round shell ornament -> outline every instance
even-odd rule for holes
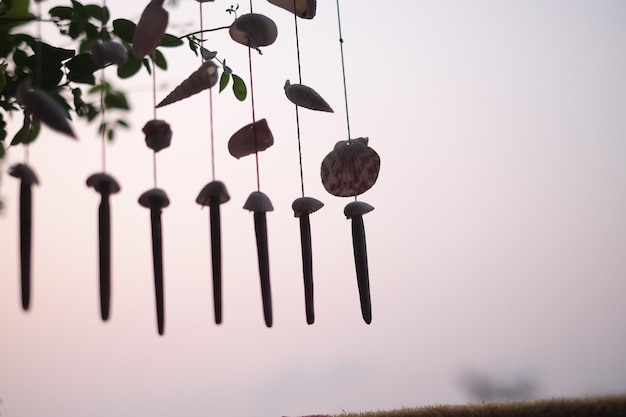
[[[119,43],[111,41],[98,41],[93,43],[90,50],[93,60],[99,67],[103,67],[109,64],[122,65],[126,63],[128,59],[128,53],[125,47]]]
[[[258,152],[263,151],[273,145],[274,141],[272,133],[265,118],[252,123],[248,124],[235,133],[230,139],[228,143],[228,148],[231,155],[238,159],[244,156],[250,155]]]
[[[240,44],[254,48],[264,46],[268,46],[274,43],[277,37],[278,32],[276,24],[268,17],[264,15],[255,13],[249,13],[239,17],[230,25],[229,33],[232,39]]]
[[[360,195],[372,187],[376,183],[380,168],[380,157],[373,149],[367,146],[368,138],[357,138],[349,141],[338,141],[334,148],[323,160],[321,166],[321,176],[322,182],[326,190],[331,194],[337,196],[344,197]]]
[[[272,4],[288,11],[295,14],[299,17],[306,19],[311,19],[315,17],[316,11],[316,0],[267,0]]]
[[[214,86],[218,80],[218,66],[212,61],[206,61],[194,72],[185,80],[171,92],[155,107],[159,108],[191,96]]]
[[[142,130],[145,136],[146,145],[151,149],[157,152],[170,146],[172,136],[172,132],[169,124],[163,120],[154,119],[146,123]]]
[[[328,103],[312,88],[302,84],[291,84],[289,80],[287,80],[284,86],[285,94],[290,101],[298,106],[314,110],[329,112],[334,112]]]

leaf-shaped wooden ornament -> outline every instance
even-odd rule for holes
[[[297,15],[299,17],[306,19],[311,19],[315,17],[316,11],[316,0],[268,0],[270,3],[286,10]]]
[[[206,61],[193,73],[162,100],[156,107],[159,108],[184,99],[214,86],[217,82],[219,78],[217,65],[212,61]]]
[[[135,57],[141,59],[152,53],[161,42],[165,33],[168,24],[169,16],[168,12],[163,7],[164,0],[151,0],[144,10],[137,25],[132,42],[133,46],[132,51]]]
[[[321,166],[321,176],[322,182],[325,188],[330,194],[342,197],[355,196],[363,193],[372,187],[377,180],[380,169],[380,157],[373,149],[367,146],[368,138],[357,138],[349,141],[338,141],[334,148],[323,160]]]
[[[16,92],[16,97],[19,103],[23,105],[28,113],[32,114],[36,118],[49,127],[72,138],[76,139],[76,136],[69,122],[69,114],[61,105],[61,104],[44,91],[32,86],[29,80],[18,85]]]
[[[328,112],[334,112],[328,103],[312,88],[302,84],[291,84],[289,80],[286,80],[284,87],[285,93],[288,99],[293,103],[299,106],[313,110]]]

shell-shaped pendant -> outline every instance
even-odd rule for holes
[[[232,39],[240,44],[254,48],[264,46],[268,46],[274,43],[277,37],[278,32],[277,27],[273,20],[264,15],[255,13],[249,13],[239,17],[230,25],[229,33]]]
[[[293,103],[299,106],[313,110],[328,112],[334,112],[328,103],[312,88],[302,84],[291,84],[289,80],[286,80],[284,87],[285,93],[288,99]]]
[[[159,108],[184,99],[214,86],[218,80],[218,66],[212,61],[206,61],[194,72],[162,100],[156,107]]]
[[[272,133],[265,118],[252,123],[248,124],[236,132],[230,139],[228,143],[228,148],[231,155],[238,159],[245,156],[258,152],[263,151],[273,145],[274,141]]]
[[[141,59],[152,53],[162,40],[168,24],[169,16],[168,12],[163,7],[164,0],[151,0],[144,10],[137,25],[132,42],[133,46],[132,50],[135,57]]]
[[[119,43],[111,41],[97,41],[92,44],[90,52],[94,61],[98,66],[103,67],[109,64],[122,65],[128,61],[128,53],[125,47]]]
[[[48,94],[42,90],[31,86],[30,81],[28,80],[17,86],[16,97],[19,103],[23,105],[28,113],[32,114],[36,118],[49,127],[59,132],[76,139],[75,134],[68,120],[69,116],[67,112],[59,103]]]
[[[286,10],[297,15],[299,17],[306,19],[311,19],[315,16],[316,12],[316,0],[268,0],[270,3]]]
[[[372,187],[377,180],[380,168],[380,157],[373,149],[367,146],[367,138],[358,138],[347,141],[338,141],[334,148],[323,160],[321,166],[321,176],[322,182],[325,188],[330,194],[342,197],[355,196],[363,193]]]
[[[145,141],[147,146],[155,152],[157,152],[170,146],[172,135],[172,131],[169,124],[163,120],[153,119],[146,123],[142,130],[145,135]]]

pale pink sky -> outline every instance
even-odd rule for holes
[[[3,166],[0,192],[6,207],[0,218],[0,412],[7,416],[168,416],[277,417],[466,402],[471,399],[458,380],[472,368],[505,383],[522,374],[537,382],[536,397],[626,393],[626,370],[624,324],[626,284],[626,75],[626,3],[619,1],[473,1],[341,2],[352,137],[367,136],[382,160],[379,182],[360,198],[377,208],[364,217],[370,265],[373,319],[369,327],[361,321],[348,222],[342,208],[350,201],[326,194],[318,177],[321,160],[346,133],[335,1],[319,1],[316,19],[299,21],[303,82],[319,91],[335,110],[334,114],[300,111],[306,193],[325,202],[325,207],[311,216],[317,322],[309,327],[305,319],[298,224],[290,205],[300,192],[294,110],[281,90],[286,79],[297,80],[293,17],[265,1],[254,0],[254,9],[271,17],[279,27],[278,41],[254,57],[256,115],[267,119],[277,144],[260,155],[262,189],[275,205],[268,219],[274,326],[268,330],[263,323],[252,215],[241,207],[256,186],[254,159],[235,160],[226,151],[227,138],[251,120],[249,101],[238,103],[231,94],[214,94],[217,172],[233,198],[222,207],[224,250],[224,324],[214,325],[209,262],[208,213],[194,202],[198,192],[210,179],[208,92],[159,110],[158,117],[169,121],[174,132],[172,146],[158,154],[159,186],[167,191],[172,203],[163,213],[166,296],[166,336],[157,336],[148,211],[136,203],[140,194],[152,187],[152,159],[140,129],[153,115],[150,77],[117,83],[128,91],[134,108],[131,130],[119,132],[117,141],[107,149],[108,171],[119,180],[123,191],[113,197],[113,299],[111,320],[104,324],[98,316],[97,211],[99,196],[84,184],[87,177],[100,169],[100,147],[94,127],[77,124],[78,144],[46,129],[31,149],[31,163],[42,184],[34,190],[33,300],[31,312],[22,312],[19,300],[17,181],[5,174],[9,166],[23,159],[22,149],[11,149]],[[160,99],[200,64],[189,50],[164,50],[171,69],[157,74]],[[222,31],[212,34],[207,45],[247,80],[247,50]],[[198,2],[181,1],[170,9],[171,33],[183,34],[198,28]],[[228,25],[227,0],[204,4],[206,27]],[[113,16],[136,20],[146,2],[107,0]],[[44,10],[63,1],[47,1]]]

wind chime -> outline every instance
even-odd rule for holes
[[[211,61],[205,61],[202,55],[203,65],[178,89],[193,93],[209,87],[209,113],[212,181],[206,184],[200,192],[196,200],[199,205],[209,207],[209,215],[211,250],[214,311],[214,317],[216,324],[221,324],[222,320],[222,267],[221,232],[220,205],[231,200],[224,183],[215,179],[214,133],[213,118],[213,96],[211,87],[216,84],[218,78],[217,65]],[[199,0],[201,44],[204,42],[203,7],[203,0]]]
[[[20,105],[24,108],[25,146],[24,162],[13,165],[9,170],[9,174],[14,177],[20,179],[19,206],[20,252],[20,282],[22,307],[25,311],[29,310],[31,298],[32,218],[33,209],[32,198],[32,186],[40,183],[33,169],[29,166],[30,152],[30,129],[35,130],[40,122],[54,130],[75,139],[77,139],[68,121],[68,114],[50,95],[40,88],[42,74],[41,49],[41,6],[37,0],[37,36],[36,53],[37,59],[36,68],[34,72],[35,86],[31,79],[24,80],[17,86],[16,97]]]
[[[273,44],[277,37],[277,27],[271,19],[261,14],[253,13],[252,1],[249,2],[250,13],[239,16],[229,28],[229,34],[234,41],[247,47],[248,51],[249,75],[251,102],[251,112],[252,122],[238,130],[229,140],[228,146],[230,154],[238,159],[242,157],[255,154],[257,190],[252,192],[247,199],[243,208],[253,212],[258,261],[263,307],[264,320],[267,327],[271,327],[273,323],[268,241],[266,213],[273,210],[273,206],[268,196],[261,191],[260,181],[259,152],[263,151],[273,145],[274,139],[266,119],[256,120],[254,95],[252,50]]]
[[[156,66],[152,65],[153,101],[153,118],[142,128],[146,144],[153,152],[153,186],[138,198],[139,205],[150,209],[154,277],[158,334],[163,334],[165,321],[163,262],[162,209],[169,205],[168,195],[157,185],[157,153],[171,145],[172,132],[167,121],[157,119],[157,109],[209,89],[209,103],[212,180],[202,188],[196,200],[199,205],[209,207],[209,214],[215,323],[222,323],[222,282],[220,205],[230,200],[225,184],[215,179],[212,87],[218,83],[218,64],[203,58],[201,66],[157,104],[156,99]],[[321,178],[323,186],[331,195],[355,198],[344,207],[344,215],[352,221],[353,248],[362,317],[367,324],[371,323],[371,308],[367,254],[363,215],[373,210],[371,205],[357,200],[357,196],[371,188],[377,179],[380,168],[380,157],[368,144],[368,137],[351,138],[340,13],[338,0],[337,9],[347,131],[347,140],[339,141],[321,163]],[[256,119],[252,50],[273,44],[277,37],[277,27],[269,17],[254,12],[250,0],[250,12],[236,18],[229,28],[230,38],[248,48],[248,55],[252,121],[233,134],[228,141],[228,152],[237,159],[255,155],[257,190],[250,194],[242,208],[253,212],[264,319],[268,328],[273,323],[266,212],[274,210],[270,198],[261,191],[259,153],[273,145],[274,139],[266,119]],[[267,0],[271,3],[292,13],[294,18],[298,72],[298,83],[285,82],[284,92],[295,108],[301,187],[301,196],[291,204],[295,217],[299,217],[306,315],[308,325],[314,322],[312,247],[309,215],[323,207],[323,203],[314,198],[305,196],[299,113],[300,107],[323,112],[334,111],[316,91],[302,83],[298,26],[298,18],[313,19],[316,13],[316,0]],[[98,218],[99,242],[99,273],[101,316],[105,321],[109,318],[111,294],[111,253],[110,196],[120,191],[119,183],[106,171],[106,119],[104,94],[106,89],[105,66],[124,64],[129,56],[125,46],[111,41],[105,26],[106,0],[102,0],[102,39],[91,46],[92,59],[101,67],[101,98],[102,170],[87,178],[87,184],[101,194]],[[20,179],[20,242],[22,305],[25,310],[29,308],[30,296],[32,213],[32,185],[39,183],[37,177],[28,164],[29,148],[25,146],[25,162],[12,167],[9,174]],[[54,130],[75,138],[65,110],[45,92],[26,80],[18,86],[17,97],[24,110],[26,121],[34,123],[42,122]],[[150,56],[154,65],[155,48],[161,43],[168,24],[168,13],[163,6],[163,0],[151,0],[142,13],[132,40],[132,53],[138,60]],[[200,4],[200,33],[204,32],[202,17],[202,3],[213,0],[197,0]],[[35,73],[35,85],[41,75],[41,65]]]
[[[295,106],[296,129],[298,145],[298,151],[300,174],[301,196],[293,202],[292,207],[295,217],[299,218],[301,247],[302,264],[304,287],[306,320],[308,324],[313,324],[315,319],[314,308],[314,294],[313,271],[310,214],[322,208],[324,204],[320,201],[312,197],[305,196],[304,185],[304,172],[302,158],[302,150],[299,111],[299,107],[325,112],[334,112],[330,106],[314,89],[302,84],[302,76],[300,56],[300,48],[298,28],[298,17],[312,20],[316,13],[316,2],[309,0],[270,0],[271,3],[292,13],[294,17],[294,21],[298,75],[298,84],[292,84],[287,80],[284,87],[286,96]]]
[[[153,152],[153,188],[145,192],[140,196],[138,201],[141,206],[150,209],[150,214],[152,241],[153,263],[158,334],[163,335],[165,320],[162,227],[161,210],[169,205],[169,200],[165,191],[157,187],[157,153],[170,146],[172,135],[171,128],[166,121],[157,119],[156,108],[156,65],[153,65],[152,71],[153,89],[153,119],[147,122],[142,130],[145,135],[145,143]],[[170,15],[163,7],[163,0],[151,0],[144,10],[137,25],[132,42],[133,48],[132,52],[135,57],[141,59],[148,55],[152,57],[153,64],[155,49],[160,43],[165,33]]]
[[[101,319],[107,321],[110,313],[111,293],[111,218],[109,197],[121,190],[120,186],[113,176],[107,173],[106,166],[106,119],[105,96],[106,84],[105,67],[109,65],[123,65],[128,59],[127,51],[123,45],[110,40],[106,30],[105,17],[108,13],[106,6],[106,0],[102,1],[102,27],[101,25],[102,40],[95,42],[91,47],[91,54],[94,61],[101,69],[101,88],[100,92],[101,124],[100,128],[101,136],[101,172],[90,175],[86,182],[87,186],[92,187],[101,195],[101,199],[98,212],[99,256],[99,287]]]
[[[372,319],[368,264],[364,224],[362,216],[375,208],[363,201],[357,201],[357,196],[363,193],[372,187],[376,181],[380,170],[380,156],[368,146],[368,137],[352,138],[350,130],[343,43],[339,5],[339,0],[336,1],[339,37],[341,56],[347,131],[347,140],[343,140],[336,143],[333,150],[323,159],[321,166],[321,177],[323,185],[330,194],[340,197],[354,197],[355,201],[348,203],[344,209],[344,215],[352,221],[352,235],[355,264],[362,316],[366,323],[370,324]]]

